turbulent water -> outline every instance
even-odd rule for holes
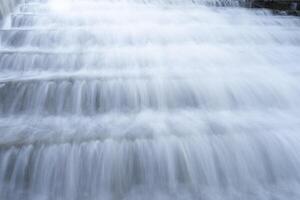
[[[231,1],[198,0],[25,0],[6,20],[0,32],[0,200],[199,200],[300,200],[300,18],[285,16],[274,16],[264,10],[248,10],[239,6],[244,2]]]

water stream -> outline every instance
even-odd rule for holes
[[[249,10],[242,7],[244,1],[226,0],[24,0],[7,19],[0,31],[0,200],[7,200],[300,200],[300,18],[288,16],[275,16],[266,10]]]

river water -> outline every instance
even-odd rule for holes
[[[181,0],[26,0],[8,17],[0,31],[0,200],[236,200],[300,200],[300,18],[288,16],[275,16],[266,10],[250,10],[242,7],[243,1]]]

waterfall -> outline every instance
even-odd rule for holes
[[[0,0],[0,23],[2,18],[3,18],[12,11],[19,1],[20,0]]]
[[[272,15],[269,10],[250,10],[242,7],[245,1],[227,0],[24,0],[8,17],[6,23],[0,30],[0,200],[300,200],[300,194],[300,17]]]

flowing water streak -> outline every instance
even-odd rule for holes
[[[9,18],[5,26],[0,31],[0,200],[118,200],[122,199],[169,200],[174,199],[197,200],[300,200],[300,83],[299,79],[300,47],[300,18],[285,16],[274,16],[264,10],[250,10],[240,7],[245,2],[231,0],[41,0],[24,0]]]
[[[18,4],[19,0],[0,0],[0,23],[3,19],[3,17],[4,19],[6,15],[13,11],[13,10],[16,6]]]

